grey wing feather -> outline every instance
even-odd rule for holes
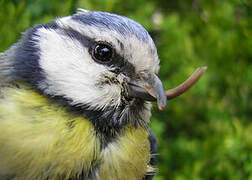
[[[17,43],[16,43],[7,50],[5,52],[1,53],[0,54],[0,83],[6,83],[10,81],[11,79],[11,73],[13,69],[13,66],[14,58],[17,46]]]
[[[153,131],[149,128],[149,135],[148,139],[150,144],[150,155],[151,153],[150,165],[155,166],[153,167],[157,167],[158,160],[157,153],[158,151],[157,140],[156,136]],[[149,174],[151,175],[146,175],[144,178],[144,180],[152,180],[155,174]]]

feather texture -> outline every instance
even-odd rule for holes
[[[130,179],[135,180],[142,179],[144,175],[150,173],[147,168],[150,160],[150,146],[148,140],[148,131],[143,128],[137,128],[130,126],[126,126],[123,132],[116,140],[109,144],[103,149],[100,148],[101,144],[99,136],[94,130],[92,123],[80,115],[70,113],[64,108],[52,103],[49,99],[27,86],[20,84],[19,87],[5,87],[1,89],[0,95],[0,177],[6,177],[17,180],[22,179],[36,180],[51,179],[79,179],[85,177],[84,179],[119,179],[123,180]]]

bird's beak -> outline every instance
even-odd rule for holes
[[[163,109],[166,106],[167,102],[167,98],[165,90],[161,81],[158,77],[158,76],[153,73],[150,73],[146,71],[141,71],[137,73],[136,73],[134,78],[132,78],[128,84],[128,96],[132,98],[140,98],[147,101],[157,101],[157,102],[159,109]]]
[[[128,84],[128,96],[134,98],[139,98],[143,99],[147,101],[157,101],[158,106],[161,110],[165,107],[167,103],[167,99],[169,100],[181,95],[191,88],[201,77],[205,72],[207,68],[208,67],[201,67],[196,69],[194,73],[185,81],[176,87],[172,89],[165,91],[161,81],[158,77],[158,76],[153,73],[148,73],[147,71],[143,71],[136,73],[135,77],[131,79],[129,83]]]

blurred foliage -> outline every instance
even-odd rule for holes
[[[150,32],[157,46],[161,62],[160,76],[164,83],[166,89],[174,87],[184,80],[199,66],[208,66],[207,72],[197,85],[184,95],[174,100],[169,101],[167,109],[161,112],[154,107],[151,125],[158,138],[159,150],[159,172],[154,180],[190,180],[211,179],[218,180],[235,179],[239,180],[252,179],[252,93],[251,89],[252,75],[252,0],[156,0],[63,0],[0,0],[0,51],[4,51],[21,36],[20,32],[33,25],[47,22],[56,17],[64,16],[72,13],[79,7],[91,10],[98,10],[111,12],[127,16],[139,22]]]

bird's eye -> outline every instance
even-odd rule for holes
[[[111,61],[113,56],[113,47],[112,49],[111,45],[103,43],[97,43],[94,47],[92,51],[93,51],[92,54],[94,60],[99,62],[100,63],[107,63]]]

